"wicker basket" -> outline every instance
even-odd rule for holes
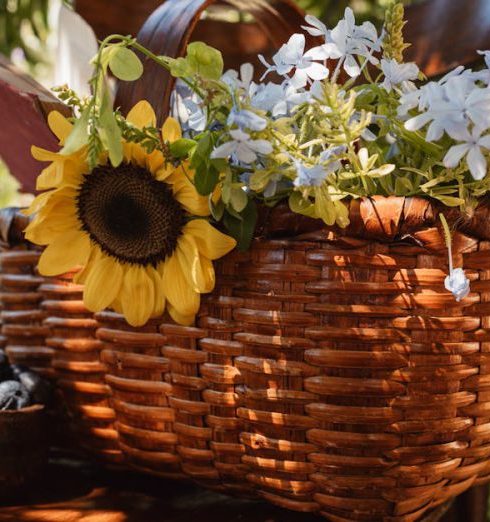
[[[24,239],[22,232],[26,225],[26,219],[15,209],[0,210],[0,229],[3,234],[0,258],[0,296],[2,327],[0,346],[5,348],[11,362],[26,365],[56,383],[56,402],[48,412],[51,424],[56,424],[56,444],[63,447],[84,448],[93,456],[108,462],[119,463],[123,457],[118,448],[117,433],[113,428],[114,412],[108,402],[109,390],[105,383],[105,368],[100,359],[101,343],[94,337],[97,324],[92,314],[83,306],[82,297],[83,288],[71,282],[72,274],[57,278],[42,278],[37,275],[36,266],[41,252]]]
[[[107,389],[119,448],[126,462],[136,469],[177,478],[187,476],[208,487],[231,493],[262,497],[278,505],[303,512],[319,513],[333,522],[360,521],[412,521],[470,487],[490,480],[490,357],[490,269],[482,268],[490,257],[489,205],[481,205],[471,220],[460,222],[453,246],[455,266],[463,266],[472,281],[472,294],[458,303],[442,284],[447,273],[447,251],[437,223],[438,207],[423,199],[377,198],[350,203],[351,224],[347,230],[325,229],[320,222],[294,215],[280,206],[262,217],[256,240],[248,253],[232,253],[216,264],[217,288],[205,298],[195,327],[181,327],[164,318],[137,330],[128,326],[122,317],[109,311],[97,314],[96,340],[55,359],[56,372],[66,376],[60,382],[78,383],[71,407],[80,411],[86,404],[81,375],[95,375],[100,405],[107,413]],[[144,27],[140,40],[158,54],[181,54],[202,9],[212,1],[168,0]],[[49,326],[64,329],[47,342],[57,353],[70,337],[69,328],[82,333],[76,338],[91,339],[94,325],[74,294],[66,301],[48,294],[43,309],[56,317],[47,318]],[[119,89],[119,103],[128,108],[143,96],[153,103],[161,120],[168,111],[171,79],[147,63],[143,79]],[[288,1],[265,3],[255,0],[246,5],[278,40],[294,30],[301,17]],[[115,445],[110,418],[103,419],[109,424],[100,428]],[[280,15],[297,13],[286,22]],[[451,223],[458,217],[444,211]]]
[[[4,341],[4,346],[11,362],[28,366],[32,368],[43,376],[52,379],[54,374],[51,363],[53,351],[44,344],[47,330],[43,325],[44,314],[39,306],[41,298],[38,286],[45,280],[36,273],[36,266],[41,252],[31,244],[24,241],[22,237],[13,233],[14,228],[13,223],[14,219],[18,220],[18,229],[22,230],[27,221],[18,214],[15,209],[6,209],[1,212],[0,220],[1,224],[0,275],[0,295],[2,334]]]
[[[118,447],[117,434],[113,427],[114,411],[108,402],[109,390],[105,382],[105,367],[100,360],[101,343],[94,337],[97,324],[92,314],[84,307],[82,299],[83,287],[71,283],[71,274],[67,274],[64,278],[49,280],[39,288],[42,298],[41,308],[46,317],[43,325],[50,331],[46,338],[46,344],[53,352],[52,364],[55,375],[57,387],[62,400],[63,408],[69,419],[69,427],[77,447],[87,450],[92,456],[107,462],[118,463],[122,462],[122,455]]]
[[[459,303],[444,289],[443,280],[447,272],[447,252],[441,232],[436,226],[437,210],[428,201],[382,198],[351,204],[352,225],[345,231],[318,229],[318,222],[299,221],[279,207],[269,217],[269,225],[248,253],[227,255],[217,266],[217,289],[204,300],[197,327],[183,327],[167,322],[147,325],[144,332],[131,330],[116,313],[99,313],[100,328],[96,333],[106,346],[101,355],[107,367],[122,449],[131,464],[165,475],[179,476],[179,471],[210,488],[262,497],[287,509],[320,513],[334,522],[352,520],[415,521],[424,513],[470,487],[490,480],[490,368],[487,354],[489,343],[490,271],[481,268],[490,257],[490,236],[485,224],[486,206],[454,239],[454,262],[465,267],[472,282],[472,293]],[[292,218],[298,235],[284,239],[269,239],[291,229]]]

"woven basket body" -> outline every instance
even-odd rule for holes
[[[41,252],[34,250],[30,250],[26,244],[23,248],[17,247],[11,250],[4,249],[0,254],[0,300],[2,307],[1,317],[2,325],[2,334],[5,338],[5,348],[11,362],[28,366],[34,369],[46,378],[55,378],[51,363],[53,351],[44,344],[47,330],[43,325],[44,314],[40,308],[41,295],[39,291],[39,285],[43,282],[43,278],[36,274],[36,266]]]
[[[40,291],[43,299],[41,306],[46,317],[44,324],[48,331],[46,346],[53,351],[52,367],[55,373],[57,387],[62,400],[63,408],[69,419],[70,434],[74,437],[77,447],[85,449],[93,456],[108,462],[120,462],[122,458],[117,442],[117,432],[113,429],[114,413],[108,402],[109,390],[105,382],[105,367],[100,359],[101,343],[94,337],[97,324],[92,314],[84,307],[82,299],[83,287],[72,283],[70,273],[64,278],[52,279],[41,286]]]
[[[332,521],[410,521],[472,486],[490,479],[490,381],[489,350],[490,270],[484,268],[490,258],[490,242],[458,232],[454,237],[454,264],[465,267],[473,292],[459,303],[443,286],[449,268],[444,240],[425,201],[421,213],[429,224],[411,227],[409,214],[405,231],[400,224],[400,215],[386,219],[393,231],[380,230],[385,241],[361,238],[376,233],[364,214],[364,230],[354,223],[346,235],[324,230],[287,239],[258,239],[248,253],[231,253],[217,265],[217,288],[204,300],[197,327],[183,327],[167,322],[146,327],[147,332],[131,332],[118,315],[106,312],[97,316],[102,325],[96,334],[104,343],[102,358],[107,367],[122,449],[131,464],[164,474],[184,474],[209,487],[247,495],[257,495],[288,509],[320,513]],[[392,198],[398,211],[403,212],[403,199]]]

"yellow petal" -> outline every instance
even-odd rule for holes
[[[156,150],[146,156],[146,165],[148,169],[151,173],[155,175],[165,164],[165,159],[161,151]]]
[[[215,260],[221,258],[235,248],[237,242],[233,238],[220,232],[204,219],[195,219],[188,222],[183,229],[184,234],[190,234],[195,240],[200,253],[210,260]]]
[[[208,216],[210,213],[208,198],[199,194],[192,182],[185,178],[181,178],[173,184],[173,188],[174,196],[181,205],[191,214],[202,217]]]
[[[142,100],[132,108],[128,114],[126,119],[136,127],[140,129],[150,126],[156,127],[156,116],[153,109],[148,101]]]
[[[84,233],[77,231],[72,231],[61,236],[48,246],[46,248],[40,258],[38,267],[41,275],[51,276],[63,274],[79,266],[83,266],[87,262],[91,248],[90,238]]]
[[[192,326],[195,321],[195,314],[189,315],[183,315],[178,312],[175,308],[170,305],[169,304],[168,309],[169,314],[174,321],[178,324],[182,325],[183,326]]]
[[[197,313],[200,303],[200,294],[194,291],[184,275],[183,270],[179,263],[178,257],[175,252],[164,264],[163,273],[163,282],[166,296],[168,301],[176,310],[179,314],[187,316],[194,315]]]
[[[154,300],[154,307],[152,317],[158,317],[164,314],[166,305],[166,301],[162,275],[155,269],[150,266],[147,270],[148,276],[152,279],[154,286],[155,291]]]
[[[118,295],[121,287],[123,276],[123,269],[120,263],[99,251],[95,258],[91,270],[86,278],[83,297],[85,305],[88,309],[94,312],[98,312],[110,306]]]
[[[176,119],[169,116],[164,123],[162,127],[162,136],[163,140],[172,143],[182,138],[182,131],[180,125]]]
[[[48,201],[53,195],[55,191],[45,192],[41,194],[34,198],[29,207],[23,210],[22,213],[26,215],[31,215],[39,211]]]
[[[32,144],[31,149],[31,154],[36,160],[44,162],[59,161],[63,161],[63,158],[58,153],[46,150],[36,146]]]
[[[184,234],[179,239],[176,251],[179,263],[188,282],[192,287],[194,291],[201,293],[207,293],[212,291],[215,285],[214,270],[211,261],[200,255],[196,242],[192,236]]]
[[[64,214],[61,219],[50,219],[46,218],[33,220],[25,229],[25,237],[31,242],[38,245],[47,245],[55,241],[57,238],[66,234],[73,230],[79,230],[79,223],[75,216]]]
[[[121,305],[123,314],[130,325],[135,327],[144,325],[151,318],[154,308],[154,296],[155,292],[153,280],[147,275],[145,267],[129,265],[125,269],[120,296]]]
[[[48,118],[48,124],[51,130],[60,141],[60,145],[64,145],[66,139],[72,131],[73,126],[59,111],[54,110],[49,113]]]

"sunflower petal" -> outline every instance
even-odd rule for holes
[[[195,240],[200,253],[210,260],[215,260],[221,258],[235,248],[237,242],[233,238],[222,233],[212,226],[208,221],[201,219],[195,219],[186,224],[183,230],[184,234],[189,233]]]
[[[121,289],[120,297],[123,314],[130,325],[135,327],[144,325],[151,318],[154,308],[154,296],[155,292],[153,280],[148,275],[145,268],[140,266],[130,266],[126,268]]]
[[[188,316],[197,314],[200,304],[200,294],[193,290],[183,272],[183,268],[179,262],[179,257],[175,253],[164,263],[163,274],[163,282],[167,298],[169,302],[176,310],[179,314]]]
[[[120,263],[116,260],[99,252],[93,262],[91,270],[86,278],[83,297],[85,305],[88,309],[94,312],[98,312],[110,306],[119,294],[123,277],[123,269]]]
[[[196,242],[192,236],[184,234],[179,240],[176,252],[181,267],[188,282],[196,292],[205,293],[212,291],[215,285],[214,270],[210,261],[200,255]]]
[[[162,127],[162,136],[163,140],[172,143],[182,138],[182,132],[181,127],[176,118],[168,117],[164,123]]]
[[[168,309],[169,314],[174,321],[178,324],[184,326],[191,326],[195,321],[195,314],[189,315],[183,315],[178,312],[175,308],[170,305],[169,304]]]
[[[152,279],[154,286],[155,291],[154,298],[154,307],[152,317],[158,317],[164,314],[166,305],[166,301],[164,288],[162,275],[155,269],[151,267],[147,269],[148,276]]]
[[[141,100],[131,109],[127,116],[127,121],[131,123],[136,127],[140,129],[149,126],[156,126],[156,116],[154,111],[149,102],[145,100]]]
[[[89,257],[91,246],[89,237],[84,233],[77,231],[72,231],[57,238],[54,242],[47,246],[40,258],[38,267],[41,275],[51,276],[63,274],[79,266],[85,265]]]
[[[46,150],[36,146],[32,144],[31,149],[31,154],[33,158],[39,161],[45,162],[58,161],[63,161],[62,157],[58,153]]]
[[[191,181],[183,175],[177,177],[173,174],[170,180],[173,187],[174,196],[181,205],[191,214],[202,217],[208,216],[210,213],[208,198],[199,194]]]
[[[69,135],[73,129],[73,125],[59,111],[54,110],[49,113],[47,120],[49,126],[51,130],[60,141],[60,145],[64,145],[66,139]]]

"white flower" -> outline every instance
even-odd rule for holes
[[[490,149],[490,134],[481,137],[483,130],[475,126],[470,133],[467,128],[464,131],[450,132],[451,137],[459,141],[464,142],[453,146],[449,149],[444,159],[444,165],[448,168],[453,168],[457,167],[464,156],[467,156],[467,163],[471,174],[474,179],[479,180],[483,179],[487,173],[487,161],[480,148]]]
[[[226,83],[232,90],[238,89],[242,89],[247,93],[252,85],[254,73],[254,69],[253,65],[249,63],[241,64],[240,70],[240,74],[236,71],[231,69],[226,72],[222,77],[222,81]]]
[[[201,100],[198,95],[191,90],[183,81],[177,80],[171,99],[172,114],[180,123],[184,134],[188,134],[190,131],[201,132],[206,128],[207,120],[207,115],[201,104]]]
[[[310,26],[302,26],[302,30],[303,29],[311,35],[317,37],[321,36],[327,39],[329,31],[324,23],[314,16],[310,15],[306,15],[305,20]]]
[[[298,89],[306,86],[309,80],[322,80],[327,78],[329,74],[329,70],[323,65],[313,60],[322,59],[322,53],[318,52],[318,48],[310,50],[305,53],[305,44],[306,42],[304,34],[293,34],[287,43],[282,45],[280,49],[273,57],[273,65],[269,64],[261,54],[258,59],[268,68],[261,79],[271,72],[277,72],[280,76],[287,77],[291,84]],[[293,77],[289,78],[289,74],[294,71]]]
[[[267,126],[267,120],[259,116],[252,111],[245,109],[240,110],[235,107],[234,106],[228,117],[227,122],[228,126],[237,125],[241,129],[248,129],[254,131],[260,131],[264,130]]]
[[[446,133],[464,132],[470,121],[482,129],[490,128],[490,87],[481,88],[475,85],[474,78],[464,75],[450,77],[443,85],[433,83],[428,85],[426,91],[426,98],[422,104],[427,106],[426,112],[421,113],[405,122],[405,128],[412,131],[420,129],[430,123],[426,137],[427,141],[438,141]],[[419,107],[423,102],[419,101]]]
[[[388,92],[391,92],[392,88],[399,85],[406,85],[407,82],[417,79],[419,72],[418,66],[414,63],[399,64],[395,59],[388,60],[383,58],[381,61],[381,68],[384,74],[385,78],[382,84],[383,88]]]
[[[230,130],[230,134],[233,139],[232,140],[217,147],[212,153],[211,158],[227,158],[231,157],[235,161],[247,164],[253,163],[257,158],[257,154],[266,155],[272,153],[273,149],[272,145],[267,140],[253,140],[249,134],[239,129]]]
[[[250,103],[254,108],[268,112],[272,112],[273,108],[282,101],[284,93],[284,89],[282,85],[277,84],[270,82],[263,84],[258,85],[251,94],[251,98]]]
[[[458,302],[465,298],[469,294],[470,290],[470,282],[468,278],[466,278],[464,270],[460,268],[452,269],[450,273],[445,279],[445,288],[453,294],[455,298]]]
[[[298,187],[315,186],[320,186],[323,182],[327,175],[327,171],[323,165],[317,165],[310,167],[298,160],[294,160],[297,176],[294,181],[294,186]]]
[[[327,149],[322,152],[319,157],[319,161],[323,164],[327,174],[329,174],[339,169],[342,165],[341,161],[338,157],[346,152],[346,145],[339,145]]]
[[[355,23],[355,18],[352,9],[348,7],[345,11],[344,17],[332,31],[326,31],[325,38],[326,42],[322,46],[312,49],[312,51],[317,51],[317,55],[324,59],[331,59],[340,60],[345,70],[349,76],[354,77],[359,76],[361,69],[357,61],[353,56],[362,56],[372,63],[377,65],[378,61],[373,55],[373,53],[381,50],[381,42],[378,36],[375,26],[370,22],[365,22],[358,27]],[[323,31],[323,27],[316,23],[308,31],[313,35],[312,31],[320,35]]]

